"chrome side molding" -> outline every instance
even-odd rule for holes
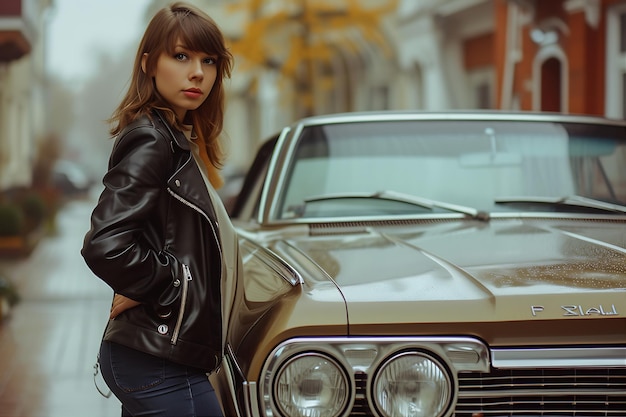
[[[576,347],[574,348],[497,348],[491,349],[492,366],[496,368],[507,369],[530,368],[590,368],[599,367],[608,368],[613,367],[626,368],[626,347]]]

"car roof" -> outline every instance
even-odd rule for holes
[[[573,114],[550,112],[509,111],[487,110],[468,110],[434,111],[386,110],[382,111],[372,111],[337,113],[324,115],[318,115],[304,118],[294,123],[294,126],[310,126],[354,122],[373,122],[411,120],[420,121],[500,121],[578,123],[610,125],[626,127],[626,120],[609,118],[595,115]]]

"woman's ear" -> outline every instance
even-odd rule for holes
[[[144,74],[147,74],[146,67],[146,62],[148,57],[148,53],[144,53],[142,57],[141,64],[142,72],[143,70]]]

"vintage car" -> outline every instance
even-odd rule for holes
[[[263,143],[252,165],[231,214],[239,232],[244,272],[230,321],[226,359],[212,377],[227,416],[322,417],[359,416],[393,417],[626,416],[626,122],[595,117],[557,114],[478,112],[386,112],[341,114],[304,118]]]

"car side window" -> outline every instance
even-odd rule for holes
[[[259,209],[260,196],[267,173],[270,159],[278,139],[278,134],[263,143],[256,156],[246,176],[240,192],[234,204],[231,214],[232,217],[241,220],[248,220],[255,217]]]

